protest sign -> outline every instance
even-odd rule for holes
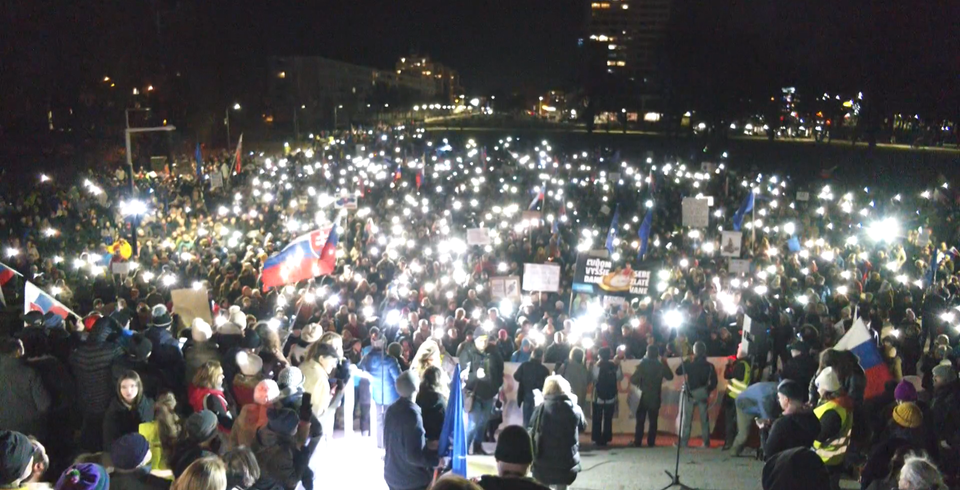
[[[578,259],[574,276],[573,291],[582,293],[598,295],[627,296],[644,296],[648,294],[651,275],[651,269],[641,269],[635,270],[629,267],[614,269],[612,261],[605,258],[588,256],[581,254]]]
[[[111,272],[115,274],[126,275],[137,269],[137,264],[133,262],[113,262],[111,265]]]
[[[683,226],[695,228],[706,228],[709,224],[709,203],[704,199],[700,199],[689,197],[683,199],[682,204],[682,222]]]
[[[474,228],[470,229],[467,229],[466,237],[467,241],[467,245],[481,245],[479,246],[487,245],[491,243],[490,235],[488,230],[484,228]]]
[[[809,201],[810,196],[809,192],[799,191],[798,191],[796,195],[796,200],[799,201]]]
[[[728,272],[732,274],[737,274],[741,273],[745,274],[749,274],[750,270],[751,262],[749,259],[730,259],[730,263],[728,268]]]
[[[343,196],[335,201],[335,209],[341,209],[356,210],[358,206],[358,198],[354,196]]]
[[[494,299],[511,298],[518,298],[521,296],[520,291],[520,278],[517,276],[501,276],[499,277],[492,277],[489,279],[490,283],[489,285],[491,297]]]
[[[734,231],[723,231],[721,239],[721,256],[728,257],[740,257],[742,246],[742,232]]]
[[[215,171],[210,174],[210,186],[211,190],[217,189],[223,187],[223,175],[219,171]]]
[[[521,220],[530,222],[533,226],[538,226],[542,215],[540,211],[525,210],[521,214]]]
[[[194,318],[201,318],[212,326],[214,323],[212,317],[206,288],[196,289],[190,288],[188,289],[178,289],[170,291],[173,305],[173,312],[179,316],[185,326],[191,325]]]
[[[558,264],[536,264],[524,263],[522,289],[525,291],[550,292],[559,292],[560,288],[560,277],[561,269]]]

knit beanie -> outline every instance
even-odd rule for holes
[[[893,420],[899,425],[906,428],[916,428],[921,426],[923,422],[923,417],[922,412],[916,404],[911,402],[901,403],[894,408],[893,415]]]
[[[933,368],[932,372],[933,376],[945,378],[952,381],[957,379],[958,376],[956,371],[951,364],[947,363],[941,363]]]
[[[913,384],[906,380],[901,380],[894,391],[896,401],[907,402],[916,402],[918,398],[918,394],[916,389]]]
[[[172,324],[172,319],[165,305],[161,304],[157,304],[151,309],[152,325],[156,327],[165,328]]]
[[[2,430],[0,433],[0,485],[7,485],[21,478],[29,465],[34,452],[33,446],[29,439],[23,434],[15,431]]]
[[[150,449],[149,443],[144,436],[138,433],[128,433],[113,442],[110,449],[110,456],[114,467],[121,470],[133,470],[141,465]]]
[[[108,490],[110,486],[109,481],[109,476],[104,467],[100,465],[92,463],[80,463],[67,468],[61,475],[55,486],[55,490]]]
[[[214,435],[217,428],[218,422],[216,415],[212,412],[205,409],[190,415],[187,419],[184,427],[189,440],[196,442],[202,442],[208,440]]]
[[[288,408],[280,409],[268,409],[267,414],[268,419],[267,426],[268,429],[278,434],[292,435],[296,432],[299,422],[299,417],[296,411]]]
[[[244,329],[246,325],[246,316],[238,305],[232,305],[229,309],[229,318],[230,322],[234,323],[242,329]]]
[[[817,377],[815,382],[817,387],[827,392],[835,392],[840,390],[841,386],[839,379],[832,367],[827,367],[821,371],[821,372]]]
[[[213,334],[212,328],[209,323],[198,317],[193,320],[191,327],[191,336],[194,342],[201,343],[209,341]]]
[[[278,376],[277,385],[282,390],[290,389],[295,391],[302,388],[304,381],[304,377],[300,369],[294,366],[290,366],[282,370]]]
[[[255,354],[251,354],[243,350],[241,350],[236,353],[235,359],[241,373],[246,376],[255,376],[261,372],[263,366],[263,362],[261,358]]]
[[[533,462],[532,442],[529,433],[523,427],[516,425],[512,425],[503,429],[498,438],[494,456],[496,461],[513,464],[528,465]]]
[[[277,383],[270,379],[259,381],[254,390],[254,402],[258,405],[267,405],[271,403],[280,396],[280,390]]]

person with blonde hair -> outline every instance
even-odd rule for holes
[[[579,432],[586,430],[586,421],[567,380],[559,375],[552,375],[546,378],[543,388],[544,399],[542,404],[536,407],[530,421],[534,450],[533,474],[535,479],[557,490],[564,490],[573,483],[581,469],[579,451]]]
[[[204,457],[198,459],[190,464],[179,478],[177,478],[171,488],[171,490],[227,490],[227,484],[226,467],[223,461],[216,457]]]
[[[188,395],[189,401],[195,412],[199,412],[205,409],[211,411],[217,416],[220,432],[228,433],[232,427],[233,420],[227,400],[223,391],[224,373],[219,361],[212,360],[207,362],[197,371],[188,387]]]
[[[172,393],[167,392],[160,395],[154,405],[154,421],[140,424],[138,432],[146,438],[150,445],[152,456],[151,468],[157,470],[170,470],[166,457],[174,452],[181,433],[181,421],[176,412],[176,398]]]

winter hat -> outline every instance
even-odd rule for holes
[[[956,380],[958,376],[956,371],[951,364],[947,363],[941,363],[933,368],[932,373],[933,376],[938,377],[945,378],[949,380]]]
[[[832,367],[827,367],[817,376],[815,383],[817,387],[827,392],[835,392],[841,389],[841,385],[839,379]]]
[[[826,490],[830,489],[829,475],[821,459],[814,451],[807,447],[784,450],[768,458],[762,470],[762,490]]]
[[[157,304],[151,309],[152,325],[161,328],[168,328],[172,323],[172,319],[165,305],[161,304]]]
[[[233,323],[242,328],[246,327],[246,316],[238,305],[232,305],[229,309],[229,320]]]
[[[30,464],[34,453],[33,445],[25,435],[18,432],[4,430],[0,432],[0,485],[7,485],[21,478]]]
[[[195,442],[202,442],[211,438],[216,432],[218,421],[216,415],[212,412],[205,409],[190,415],[187,419],[184,427],[187,434],[188,439]]]
[[[498,438],[494,456],[496,461],[513,464],[528,465],[533,462],[533,455],[531,438],[527,430],[520,426],[516,425],[512,425],[503,429]]]
[[[256,349],[260,347],[262,343],[260,335],[253,329],[248,329],[245,333],[242,341],[241,342],[240,347],[246,349]]]
[[[257,376],[261,371],[263,366],[263,362],[261,358],[254,354],[250,354],[243,350],[239,350],[236,355],[236,362],[241,373],[246,376]]]
[[[300,337],[304,342],[309,343],[313,343],[317,341],[323,333],[321,328],[319,324],[315,323],[310,323],[303,327],[301,331]]]
[[[254,392],[254,402],[258,405],[268,405],[280,396],[280,390],[277,383],[271,379],[267,379],[259,382],[256,386]]]
[[[281,390],[289,390],[296,391],[301,390],[304,382],[304,377],[300,369],[296,367],[291,366],[284,369],[279,373],[277,382],[278,386]]]
[[[213,334],[212,327],[206,321],[198,317],[193,320],[191,327],[191,335],[194,342],[201,343],[208,342],[211,338]]]
[[[791,400],[804,401],[807,396],[806,390],[798,383],[792,380],[786,379],[779,383],[777,389],[778,393],[782,394]]]
[[[922,425],[923,421],[923,417],[922,412],[916,404],[911,402],[908,402],[897,405],[894,409],[893,414],[893,420],[899,425],[906,428],[916,428]]]
[[[293,435],[296,431],[299,423],[299,418],[297,412],[289,408],[275,409],[270,408],[267,412],[268,421],[266,426],[269,430],[279,434]]]
[[[25,313],[22,318],[25,326],[42,327],[44,319],[44,315],[41,311],[32,310]]]
[[[131,336],[130,340],[127,345],[127,352],[138,361],[147,361],[151,354],[153,345],[151,341],[141,334],[138,333]]]
[[[901,380],[894,391],[896,401],[907,402],[916,402],[918,398],[918,394],[916,389],[913,384],[906,380]]]
[[[54,488],[57,490],[106,490],[110,487],[108,474],[103,466],[92,463],[80,463],[72,466],[65,470],[61,475]]]
[[[216,332],[221,335],[230,335],[243,336],[243,327],[230,321],[228,321],[219,326]]]
[[[150,449],[149,443],[144,436],[138,433],[127,433],[112,443],[110,450],[110,455],[114,468],[121,470],[132,470],[138,468],[144,461]]]

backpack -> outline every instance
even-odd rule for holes
[[[595,387],[595,398],[599,400],[610,400],[616,398],[618,394],[617,377],[617,367],[614,363],[607,361],[601,361],[598,365],[599,370],[598,377]]]

